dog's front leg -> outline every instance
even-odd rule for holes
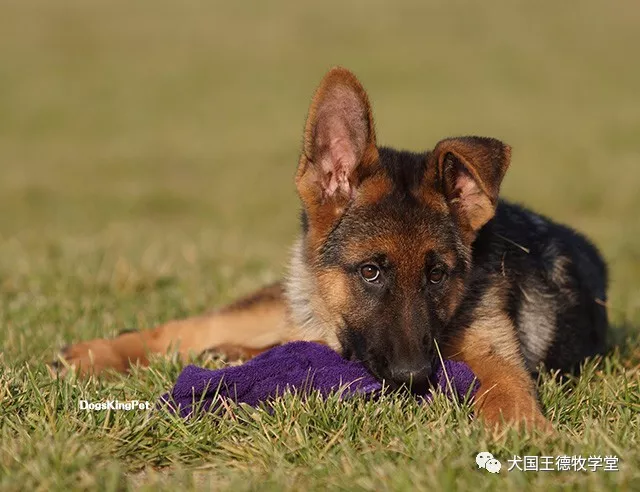
[[[552,430],[551,424],[542,413],[536,396],[535,383],[526,368],[519,350],[515,328],[512,321],[505,314],[497,317],[481,318],[470,325],[459,330],[444,347],[444,357],[462,361],[469,365],[481,384],[474,400],[474,407],[477,415],[492,429],[504,424],[522,426],[548,431]]]

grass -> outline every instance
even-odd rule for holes
[[[5,490],[230,488],[243,490],[584,489],[640,489],[640,222],[636,216],[640,206],[640,98],[640,66],[631,60],[640,40],[640,7],[630,1],[615,4],[586,0],[577,5],[554,2],[433,3],[415,2],[324,2],[311,5],[283,0],[266,3],[185,1],[107,2],[8,0],[0,6],[0,448],[0,488]],[[78,400],[133,399],[154,401],[176,378],[182,364],[162,359],[128,377],[85,381],[51,380],[44,366],[66,342],[114,334],[126,326],[144,328],[172,318],[202,312],[281,275],[289,244],[296,234],[297,203],[292,182],[305,112],[313,89],[326,69],[339,63],[355,70],[372,97],[380,143],[415,149],[431,147],[443,136],[472,133],[500,137],[514,146],[514,160],[503,188],[504,194],[586,232],[602,250],[610,265],[611,354],[589,363],[581,378],[560,383],[546,373],[540,383],[541,401],[560,434],[554,438],[508,432],[495,438],[469,419],[469,408],[439,398],[428,409],[398,395],[379,402],[301,399],[292,394],[276,402],[274,411],[232,408],[218,417],[183,423],[162,412],[85,412],[78,409]],[[488,449],[505,464],[512,455],[616,455],[621,459],[619,472],[502,472],[497,477],[475,468],[475,453]]]

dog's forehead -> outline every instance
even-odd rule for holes
[[[439,192],[437,188],[435,167],[430,157],[430,152],[419,153],[394,149],[385,147],[380,147],[378,155],[378,161],[371,175],[362,181],[358,187],[355,198],[355,206],[362,206],[375,205],[389,198],[394,202],[406,201],[411,202],[418,202],[417,204],[409,203],[409,205],[423,206],[444,212],[447,208],[443,194]]]
[[[432,209],[414,200],[398,200],[391,195],[374,204],[352,208],[346,212],[339,225],[330,235],[325,244],[324,256],[334,262],[345,263],[355,263],[369,259],[377,255],[383,255],[396,264],[411,261],[421,263],[427,253],[433,252],[439,255],[445,255],[451,251],[451,220],[448,215]]]
[[[380,166],[384,172],[394,184],[398,188],[403,188],[407,190],[421,186],[423,183],[429,160],[429,153],[425,152],[419,153],[385,147],[380,147],[378,153]]]
[[[378,165],[375,173],[365,178],[358,188],[357,194],[323,244],[321,255],[327,263],[354,263],[376,255],[384,255],[396,263],[420,262],[429,251],[444,252],[451,250],[452,221],[444,198],[433,183],[433,173],[428,173],[429,154],[403,151],[387,148],[380,148]]]

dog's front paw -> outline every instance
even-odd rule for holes
[[[111,340],[101,339],[97,339],[89,341],[78,343],[64,348],[59,355],[57,360],[53,362],[49,365],[49,369],[52,374],[57,377],[65,375],[70,370],[74,371],[83,376],[96,375],[107,369],[111,369],[120,372],[125,372],[128,368],[129,364],[116,350]]]
[[[526,391],[506,391],[495,387],[484,392],[481,386],[479,393],[479,397],[476,404],[476,412],[488,428],[494,430],[509,426],[529,430],[536,430],[551,434],[556,433],[551,423],[542,413],[535,397]]]

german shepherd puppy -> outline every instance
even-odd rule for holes
[[[171,322],[150,330],[80,343],[67,348],[61,356],[83,373],[97,373],[107,368],[125,372],[131,363],[148,364],[148,354],[177,350],[182,356],[214,349],[230,357],[250,357],[277,344],[297,339],[325,342],[348,358],[363,361],[371,372],[393,387],[406,386],[416,390],[425,388],[438,354],[468,363],[481,384],[474,403],[477,413],[491,426],[504,422],[549,427],[537,402],[534,379],[539,364],[571,372],[584,358],[603,352],[608,323],[605,305],[607,278],[606,266],[596,248],[583,236],[546,218],[498,198],[500,184],[510,163],[511,147],[493,138],[469,137],[443,139],[431,151],[415,153],[377,146],[369,98],[357,78],[347,70],[335,67],[325,76],[311,101],[295,183],[302,203],[301,234],[293,249],[287,278],[210,315]]]

